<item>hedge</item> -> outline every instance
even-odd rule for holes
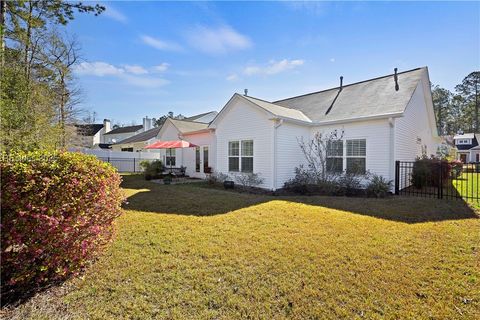
[[[92,260],[111,239],[114,231],[114,219],[120,215],[124,197],[120,188],[121,178],[112,166],[99,160],[93,156],[78,153],[33,151],[8,154],[2,154],[1,165],[1,226],[2,292],[38,287],[77,274],[88,262]]]

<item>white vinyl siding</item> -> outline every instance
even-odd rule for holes
[[[437,128],[430,128],[429,121],[425,100],[424,93],[422,89],[422,84],[420,81],[408,105],[407,106],[403,117],[395,118],[395,135],[394,139],[395,143],[395,160],[404,161],[414,161],[417,157],[422,155],[422,151],[427,151],[429,156],[436,153],[438,144],[434,138],[433,131]]]
[[[216,172],[229,173],[229,141],[253,140],[253,172],[258,174],[264,180],[260,187],[271,189],[273,186],[273,121],[270,120],[271,116],[264,111],[244,100],[240,96],[230,101],[225,110],[219,116],[215,122],[216,148],[217,146],[216,157]],[[234,177],[237,172],[233,172],[230,176]],[[240,170],[241,164],[238,165]]]

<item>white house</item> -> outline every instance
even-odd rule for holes
[[[330,159],[338,171],[349,172],[353,168],[378,174],[390,180],[395,180],[395,161],[414,161],[418,156],[436,154],[441,141],[437,131],[430,88],[428,69],[424,67],[388,75],[347,85],[342,85],[342,79],[339,87],[271,102],[245,95],[234,94],[218,114],[201,115],[181,120],[167,119],[154,139],[163,141],[183,139],[200,146],[196,148],[161,150],[160,155],[166,165],[175,167],[186,166],[188,175],[203,178],[208,168],[234,176],[240,173],[258,173],[264,180],[261,187],[274,190],[282,188],[285,182],[294,177],[294,169],[305,162],[299,143],[299,139],[310,140],[318,132],[329,133],[335,130],[343,132],[340,152]]]
[[[75,126],[76,134],[71,142],[74,147],[91,148],[106,148],[107,146],[103,143],[105,134],[111,131],[111,125],[110,120],[104,118],[103,124],[76,124]]]
[[[153,119],[145,117],[142,125],[137,125],[118,127],[110,131],[104,135],[104,139],[103,143],[110,144],[114,144],[131,137],[143,132],[147,131],[153,128]]]
[[[473,133],[463,133],[454,136],[455,148],[456,146],[458,159],[465,163],[480,162],[480,144],[479,146],[480,139],[480,135]]]
[[[379,174],[392,181],[395,176],[395,160],[414,161],[417,156],[435,154],[440,140],[438,136],[430,88],[428,69],[424,67],[338,87],[313,93],[271,102],[235,93],[208,127],[215,138],[214,146],[216,161],[211,165],[215,171],[234,175],[239,172],[252,172],[260,174],[264,181],[262,187],[275,190],[282,187],[285,182],[294,176],[294,168],[303,163],[304,159],[298,143],[298,139],[311,139],[316,132],[328,133],[337,130],[344,130],[341,154],[335,160],[340,171],[348,171],[354,166]],[[195,134],[184,134],[188,141],[193,141]]]

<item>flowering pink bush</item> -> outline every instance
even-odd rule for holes
[[[113,222],[121,213],[121,204],[125,200],[120,188],[121,178],[112,166],[97,159],[80,153],[35,151],[23,153],[3,154],[0,166],[1,172],[1,262],[2,291],[41,285],[78,273],[86,263],[97,255],[102,247],[112,238],[114,227]]]

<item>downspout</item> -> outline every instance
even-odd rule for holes
[[[281,126],[282,125],[284,120],[282,119],[276,119],[274,120],[273,133],[273,145],[272,176],[272,189],[275,190],[277,189],[277,163],[276,158],[278,145],[277,147],[277,128]]]
[[[389,176],[390,176],[389,180],[394,180],[395,178],[395,131],[394,133],[395,127],[395,119],[391,117],[388,119],[389,127]]]

